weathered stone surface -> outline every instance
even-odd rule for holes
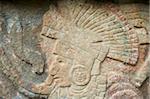
[[[148,95],[149,91],[144,88],[149,87],[150,83],[148,82],[149,76],[149,68],[150,64],[149,57],[149,33],[150,29],[149,20],[149,11],[148,4],[138,3],[140,4],[128,3],[129,4],[121,3],[115,3],[87,0],[56,0],[43,3],[41,0],[36,4],[27,5],[27,3],[17,0],[17,1],[7,2],[0,2],[0,77],[0,98],[13,99],[81,99],[149,99]],[[29,2],[37,2],[33,0]],[[16,2],[16,6],[12,3]]]

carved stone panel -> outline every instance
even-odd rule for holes
[[[149,33],[150,29],[149,18],[149,11],[148,4],[140,3],[118,3],[89,0],[65,0],[43,1],[39,0],[37,4],[26,5],[20,1],[16,1],[16,5],[10,2],[1,2],[0,23],[0,95],[0,99],[68,99],[149,99],[148,94],[150,91],[143,89],[150,85],[148,81],[149,77],[150,56],[149,55]]]

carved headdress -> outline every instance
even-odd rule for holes
[[[138,59],[138,47],[139,41],[138,36],[135,30],[134,29],[127,21],[120,11],[117,11],[118,8],[112,5],[98,5],[94,4],[92,5],[87,3],[77,2],[71,2],[73,3],[72,5],[70,1],[70,4],[58,3],[57,7],[53,6],[49,6],[51,7],[50,9],[45,16],[44,26],[42,34],[43,35],[47,36],[53,39],[61,39],[61,40],[70,42],[72,44],[82,48],[87,51],[94,50],[100,50],[101,46],[103,46],[108,47],[109,51],[107,55],[107,57],[120,61],[121,61],[128,64],[135,65]],[[48,20],[47,16],[50,16]]]

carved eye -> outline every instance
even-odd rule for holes
[[[60,63],[64,62],[63,61],[63,60],[59,58],[56,60]]]

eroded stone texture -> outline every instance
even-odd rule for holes
[[[16,95],[12,95],[15,99],[19,98],[24,99],[27,97],[34,98],[61,99],[145,99],[140,89],[146,79],[148,79],[149,63],[149,12],[148,5],[144,4],[121,4],[105,3],[88,0],[59,0],[50,4],[47,13],[42,10],[35,10],[27,12],[22,9],[20,10],[12,6],[11,10],[7,12],[7,6],[2,5],[0,25],[1,25],[0,43],[1,67],[2,75],[6,75],[7,80],[9,80],[14,88]],[[0,85],[3,85],[5,81],[0,83]],[[0,92],[3,94],[6,96],[4,92]]]
[[[32,89],[30,87],[32,83],[38,83],[43,82],[46,76],[46,73],[44,73],[43,68],[45,64],[44,54],[40,51],[40,48],[38,43],[40,42],[39,34],[41,30],[42,26],[42,19],[43,15],[47,9],[48,5],[47,7],[41,3],[40,4],[34,4],[31,6],[22,4],[22,3],[9,2],[1,1],[0,4],[0,21],[1,25],[0,38],[0,67],[3,74],[3,78],[8,80],[4,82],[3,83],[3,79],[1,85],[4,87],[8,87],[4,89],[0,89],[0,90],[4,91],[7,90],[9,91],[8,95],[4,94],[0,95],[1,96],[5,98],[3,99],[13,99],[13,98],[17,99],[17,97],[24,97],[19,94],[17,94],[19,89],[19,91],[25,91],[23,90],[24,88],[29,91]],[[7,82],[13,84],[12,87],[7,86]],[[11,90],[13,86],[16,90],[16,92]],[[31,93],[30,97],[35,96],[34,94],[32,95]],[[9,94],[11,93],[15,93],[13,95]],[[43,75],[39,75],[39,74],[43,73]],[[10,82],[8,82],[9,79]]]

